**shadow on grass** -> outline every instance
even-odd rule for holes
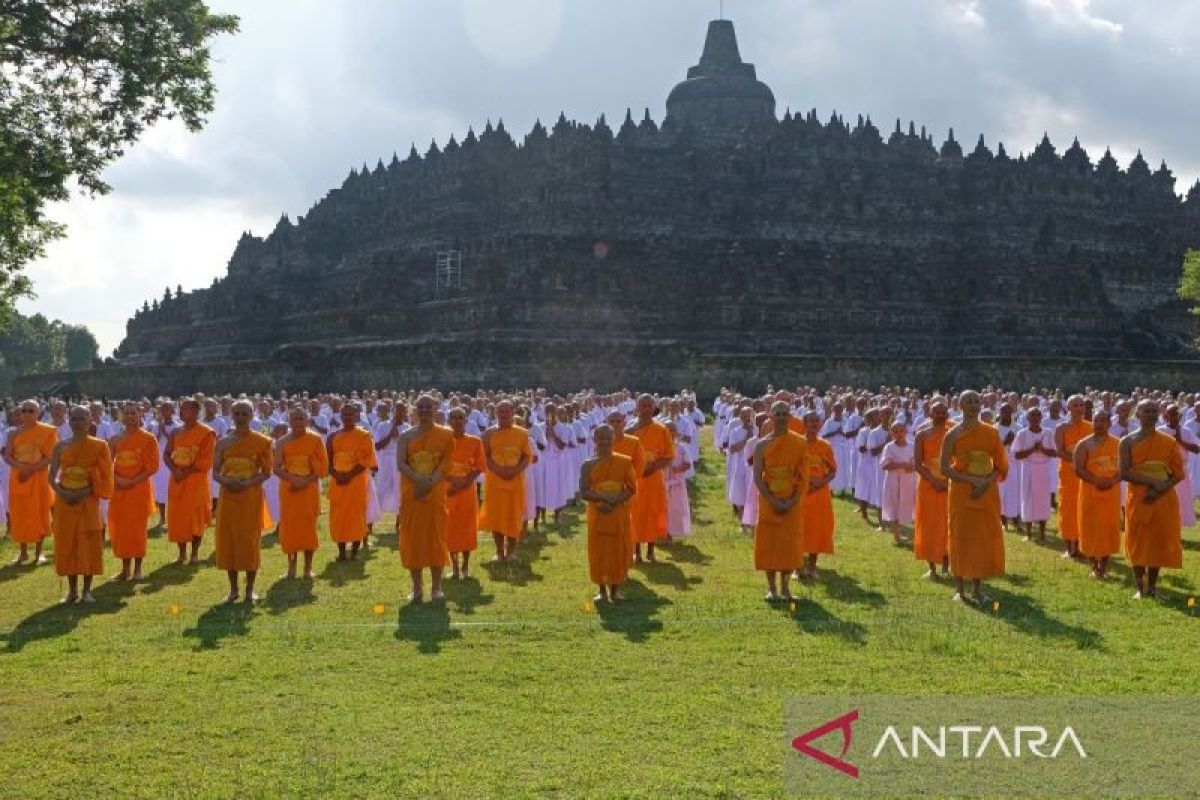
[[[713,557],[705,553],[694,545],[678,541],[674,541],[670,543],[660,545],[658,549],[668,553],[674,562],[702,565],[708,565],[713,561]]]
[[[992,596],[992,601],[981,606],[969,605],[979,613],[991,616],[1009,625],[1020,632],[1038,637],[1070,640],[1081,650],[1103,650],[1103,637],[1099,632],[1085,627],[1070,624],[1050,615],[1028,595],[1008,591],[991,584],[986,591]],[[995,602],[1000,603],[998,612],[993,611]]]
[[[142,586],[140,593],[144,595],[155,594],[167,588],[184,584],[194,578],[201,568],[202,564],[192,565],[187,563],[179,564],[172,561],[146,574],[143,582],[138,585]]]
[[[573,538],[586,530],[585,526],[580,523],[585,520],[586,508],[582,504],[578,506],[570,506],[563,508],[558,523],[551,523],[551,527],[564,539]]]
[[[851,644],[866,645],[867,633],[865,626],[859,623],[841,619],[833,614],[821,604],[809,598],[796,597],[792,602],[777,601],[770,604],[771,608],[776,610],[794,622],[799,629],[806,633],[817,635],[835,636]]]
[[[463,638],[461,631],[451,626],[449,612],[444,602],[437,603],[410,603],[400,607],[398,617],[398,626],[394,635],[397,640],[416,643],[417,652],[426,655],[437,655],[445,642]]]
[[[284,577],[278,580],[269,587],[264,598],[266,606],[270,614],[277,615],[282,614],[290,609],[314,603],[317,598],[313,591],[313,581],[302,578],[295,579]]]
[[[673,604],[668,600],[662,597],[637,580],[627,580],[621,588],[624,600],[616,604],[601,602],[595,604],[596,611],[601,620],[601,627],[605,630],[624,635],[631,643],[646,643],[652,634],[659,632],[663,629],[663,623],[656,618],[662,607]]]
[[[267,550],[272,549],[278,545],[278,527],[273,530],[261,536],[260,541],[260,548],[263,550]]]
[[[525,586],[532,582],[539,582],[544,580],[543,576],[533,571],[532,563],[543,559],[542,550],[549,544],[546,525],[537,530],[529,532],[520,542],[513,558],[501,562],[486,558],[480,559],[473,568],[482,567],[488,574],[491,580],[510,584],[516,586]]]
[[[386,532],[372,535],[375,546],[373,549],[385,549],[394,551],[398,551],[398,535],[394,528],[389,527]]]
[[[0,641],[4,641],[6,652],[19,652],[29,643],[63,636],[73,631],[82,620],[92,616],[116,613],[126,606],[126,600],[134,593],[134,584],[127,582],[107,582],[92,588],[96,603],[64,605],[57,603],[30,615],[23,620],[9,633],[0,635]]]
[[[1144,600],[1140,602],[1148,605],[1156,604],[1190,617],[1196,616],[1195,609],[1187,607],[1188,599],[1196,596],[1191,583],[1184,577],[1165,570],[1160,572],[1157,588],[1157,600]],[[1123,561],[1110,561],[1108,571],[1110,576],[1114,575],[1119,576],[1126,591],[1131,599],[1135,589],[1135,583],[1131,566]],[[1185,591],[1175,591],[1175,587]]]
[[[659,585],[665,585],[682,591],[686,591],[703,582],[703,578],[696,576],[688,576],[674,563],[659,560],[655,563],[644,562],[635,565],[634,569],[646,578],[648,582]]]
[[[447,602],[455,603],[455,609],[458,613],[473,614],[478,607],[489,605],[494,601],[494,595],[482,593],[482,584],[474,577],[468,577],[457,580],[447,578],[443,581],[442,586]]]
[[[221,602],[212,606],[198,618],[195,627],[187,629],[182,633],[185,637],[197,639],[197,650],[216,649],[222,639],[245,636],[249,631],[249,623],[258,613],[254,605],[246,602],[229,603]]]
[[[1009,585],[1020,587],[1027,587],[1032,584],[1032,580],[1026,575],[1015,573],[1006,573],[997,579]]]
[[[881,592],[863,587],[859,581],[853,577],[830,570],[818,570],[818,584],[824,586],[830,598],[842,602],[865,605],[874,608],[879,608],[887,604],[887,599]]]
[[[19,564],[9,563],[0,568],[0,583],[16,579],[26,574],[32,573],[34,570],[29,563]]]
[[[328,561],[317,579],[328,582],[333,588],[341,587],[350,583],[364,580],[368,577],[366,573],[366,564],[373,556],[374,548],[365,551],[360,550],[356,559],[349,559],[342,561],[335,560]]]

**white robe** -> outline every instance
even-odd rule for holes
[[[882,453],[876,456],[870,455],[870,451],[885,446],[890,438],[889,432],[881,426],[870,430],[866,443],[868,452],[865,457],[869,461],[864,461],[869,467],[872,474],[870,487],[871,491],[870,505],[878,508],[882,508],[882,492],[883,474],[879,465]]]
[[[1184,448],[1180,447],[1185,467],[1183,479],[1175,487],[1180,509],[1181,525],[1185,528],[1194,526],[1196,522],[1195,498],[1187,468],[1192,454]],[[1181,427],[1181,438],[1184,443],[1195,445],[1200,442],[1186,427]],[[1175,430],[1164,424],[1158,427],[1158,431],[1175,439]]]
[[[1020,519],[1025,522],[1043,522],[1048,520],[1051,512],[1051,496],[1050,475],[1057,471],[1058,460],[1037,452],[1018,462],[1014,457],[1011,464],[1021,464],[1020,475]],[[1018,432],[1013,444],[1012,451],[1028,450],[1039,438],[1043,447],[1053,451],[1055,446],[1053,433],[1043,428],[1037,434],[1025,428]]]
[[[1013,458],[1013,449],[1011,445],[1005,447],[1009,468],[1006,478],[1000,483],[1001,509],[1001,515],[1006,518],[1013,519],[1020,516],[1021,498],[1021,475],[1022,463]],[[1012,425],[1006,426],[997,424],[1002,444],[1011,432],[1015,436],[1017,432]]]
[[[396,454],[398,436],[390,441],[383,449],[377,449],[378,470],[374,477],[374,482],[381,513],[398,514],[400,505],[399,476]],[[372,433],[375,442],[383,440],[392,428],[394,420],[388,419],[375,424]],[[405,421],[397,424],[398,435],[402,435],[410,427]]]
[[[157,437],[160,454],[160,465],[152,480],[154,499],[157,504],[165,505],[168,497],[168,487],[171,474],[165,459],[166,448],[171,433],[182,425],[177,421],[173,421],[168,425],[164,426],[161,422],[155,422],[149,430]]]
[[[733,506],[742,507],[746,501],[746,475],[748,468],[745,460],[749,454],[745,452],[745,446],[737,452],[732,451],[731,447],[746,442],[750,439],[749,431],[740,422],[732,423],[727,432],[727,442],[730,447],[726,457],[726,494],[728,502]]]
[[[677,443],[675,457],[667,479],[668,497],[668,535],[674,539],[683,538],[691,534],[691,518],[690,503],[688,495],[687,472],[677,473],[674,469],[683,466],[687,453],[684,443]]]
[[[882,519],[886,522],[898,522],[902,525],[912,525],[916,493],[916,473],[902,470],[885,470],[880,494],[881,500]],[[911,441],[902,446],[894,442],[886,444],[880,457],[880,466],[887,464],[913,463],[913,445]]]

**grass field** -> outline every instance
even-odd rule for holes
[[[133,586],[101,581],[95,607],[56,607],[65,587],[49,567],[0,570],[0,798],[79,797],[480,796],[762,797],[784,795],[784,698],[810,694],[1006,694],[1197,693],[1200,684],[1191,668],[1200,643],[1200,625],[1187,601],[1200,579],[1197,534],[1187,531],[1185,569],[1165,575],[1158,601],[1133,602],[1127,568],[1118,562],[1109,581],[1099,585],[1054,550],[1006,536],[1009,576],[990,585],[999,611],[953,604],[949,583],[924,581],[911,552],[861,524],[847,502],[838,502],[837,556],[823,560],[820,584],[802,588],[794,609],[764,605],[762,578],[752,570],[752,541],[737,530],[722,497],[721,463],[707,449],[693,500],[694,536],[665,550],[663,563],[633,571],[626,605],[611,610],[590,605],[584,530],[577,514],[523,544],[518,565],[476,569],[472,580],[448,584],[445,605],[399,606],[407,586],[390,533],[360,564],[333,564],[331,544],[320,552],[312,585],[281,580],[285,560],[273,538],[266,539],[258,605],[222,606],[226,578],[209,562],[198,568],[170,565],[173,549],[160,535],[151,540],[147,582]],[[491,542],[480,541],[480,561],[491,555]],[[0,549],[5,564],[15,553],[7,541]]]

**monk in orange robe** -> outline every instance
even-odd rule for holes
[[[431,599],[436,602],[445,599],[441,587],[442,571],[449,562],[446,538],[447,507],[446,498],[446,478],[453,464],[454,434],[450,429],[436,425],[434,419],[436,404],[432,396],[422,395],[415,404],[417,424],[400,437],[397,447],[397,460],[401,478],[401,500],[400,553],[403,566],[409,570],[413,586],[409,602],[421,602],[423,595],[422,570],[429,568],[431,575]]]
[[[805,438],[808,448],[808,490],[803,502],[802,550],[806,555],[806,564],[796,576],[808,580],[815,580],[817,576],[816,563],[819,554],[833,554],[835,522],[830,484],[837,475],[838,464],[831,444],[818,435],[822,424],[820,416],[813,410],[805,413],[802,419],[805,429]]]
[[[914,536],[913,543],[914,557],[929,564],[924,577],[932,579],[937,578],[937,564],[941,564],[943,577],[949,573],[948,537],[948,482],[941,471],[940,459],[943,442],[947,432],[948,409],[944,398],[934,397],[930,405],[928,423],[920,427],[914,438],[914,464],[917,475],[917,491],[914,514]]]
[[[614,433],[613,452],[630,458],[633,464],[635,472],[638,476],[643,475],[645,470],[645,454],[640,442],[636,436],[629,435],[625,433],[626,419],[625,414],[615,407],[607,416],[607,423]],[[631,519],[637,516],[639,499],[636,493],[628,502]],[[631,524],[629,529],[630,535],[630,545],[629,549],[631,560],[634,550],[635,543]]]
[[[1175,487],[1185,476],[1183,459],[1175,438],[1156,430],[1159,412],[1158,406],[1151,400],[1144,400],[1138,404],[1136,412],[1140,430],[1121,439],[1119,451],[1121,477],[1128,483],[1126,502],[1126,533],[1125,554],[1132,565],[1136,586],[1135,600],[1155,596],[1158,576],[1161,568],[1181,568],[1182,561],[1181,515]]]
[[[190,397],[179,404],[179,416],[182,424],[170,433],[163,457],[170,472],[166,513],[169,540],[178,546],[177,564],[184,563],[190,543],[190,564],[199,565],[199,548],[204,531],[211,520],[211,488],[209,472],[212,467],[216,438],[213,429],[198,421],[202,404]]]
[[[288,417],[289,433],[274,443],[274,473],[279,479],[279,514],[278,534],[281,547],[288,560],[287,578],[297,578],[297,555],[302,552],[304,556],[304,579],[313,579],[312,561],[318,545],[317,523],[320,512],[320,480],[328,474],[328,458],[325,443],[319,434],[309,430],[309,414],[301,404],[290,409]]]
[[[982,591],[982,579],[1004,574],[1005,558],[998,483],[1006,477],[1008,468],[1006,453],[996,428],[980,420],[981,398],[977,392],[967,391],[960,396],[959,405],[963,415],[961,423],[945,435],[940,458],[940,471],[949,479],[948,504],[949,555],[956,586],[955,601],[964,601],[964,579],[972,580],[974,602],[982,604],[989,599]]]
[[[803,541],[804,509],[809,483],[808,445],[804,437],[790,430],[791,411],[788,402],[778,401],[771,406],[772,432],[756,445],[753,458],[753,479],[759,495],[759,505],[755,531],[755,569],[766,572],[768,591],[766,599],[770,601],[792,599],[789,583],[790,575],[804,563]],[[777,591],[776,584],[777,574],[781,583]]]
[[[645,463],[636,493],[638,500],[632,511],[632,526],[635,560],[642,563],[641,546],[644,542],[647,546],[646,561],[655,564],[655,543],[668,535],[668,493],[665,470],[669,468],[674,459],[675,451],[673,437],[666,427],[655,420],[656,408],[654,400],[648,393],[638,396],[636,407],[638,421],[627,433],[637,437],[645,455]]]
[[[1068,400],[1069,421],[1058,426],[1055,431],[1055,441],[1059,459],[1059,526],[1064,545],[1063,557],[1079,557],[1078,505],[1080,488],[1079,479],[1074,469],[1073,452],[1077,443],[1091,434],[1092,426],[1085,418],[1085,399],[1080,395],[1072,395]]]
[[[330,533],[338,548],[337,561],[347,561],[347,544],[350,545],[349,559],[356,559],[360,548],[368,534],[367,515],[369,471],[378,468],[373,434],[358,426],[362,411],[357,401],[350,401],[341,406],[342,427],[327,436],[327,454],[330,466],[329,499],[329,523]]]
[[[156,510],[151,479],[159,468],[160,454],[156,436],[142,428],[142,414],[137,403],[124,403],[121,416],[124,429],[111,443],[114,474],[114,490],[108,506],[108,531],[113,554],[122,561],[122,568],[115,580],[143,580],[142,565],[147,549],[148,519]]]
[[[629,531],[631,518],[629,502],[636,492],[637,474],[632,459],[613,451],[614,431],[609,425],[601,424],[592,432],[596,455],[582,464],[580,480],[580,495],[587,504],[588,560],[590,579],[598,588],[595,602],[618,602],[623,599],[619,591],[629,573],[631,543]]]
[[[1093,413],[1092,424],[1093,435],[1082,440],[1075,445],[1072,464],[1079,479],[1078,527],[1080,552],[1092,563],[1091,577],[1102,579],[1106,576],[1109,558],[1120,549],[1120,499],[1119,441],[1109,433],[1110,421],[1108,413],[1102,409]]]
[[[111,497],[113,490],[113,467],[108,445],[104,440],[87,435],[91,423],[89,410],[82,405],[70,408],[68,419],[72,435],[55,446],[49,467],[49,484],[56,496],[53,508],[53,529],[56,571],[58,575],[68,577],[68,593],[61,602],[72,603],[80,599],[85,603],[95,603],[91,590],[94,577],[103,573],[103,524],[100,512],[100,499]],[[79,593],[79,576],[83,577],[82,598]]]
[[[448,419],[454,435],[454,445],[450,469],[446,480],[447,507],[446,542],[452,562],[452,578],[457,579],[469,576],[469,557],[477,546],[479,523],[479,504],[476,489],[477,479],[486,467],[484,446],[480,438],[466,434],[467,409],[457,405],[449,412]]]
[[[271,476],[273,439],[250,429],[254,413],[253,406],[249,401],[239,400],[233,404],[232,413],[234,428],[216,444],[214,462],[214,471],[220,490],[216,516],[216,565],[227,572],[230,589],[224,602],[233,603],[239,599],[238,574],[245,573],[245,600],[252,603],[258,599],[254,587],[261,560],[261,537],[268,518],[261,485]]]
[[[486,463],[483,506],[480,527],[492,531],[496,549],[495,562],[504,561],[513,558],[524,529],[525,485],[525,472],[533,458],[527,429],[513,424],[514,408],[510,401],[504,399],[495,408],[497,426],[484,432],[482,442]]]
[[[23,564],[29,561],[28,544],[35,544],[35,550],[32,562],[35,566],[46,562],[43,552],[44,540],[51,530],[51,510],[53,494],[47,479],[47,472],[58,437],[57,428],[37,421],[41,406],[34,400],[25,400],[17,408],[16,425],[9,433],[4,450],[4,459],[11,469],[9,480],[9,536],[21,549],[13,564]]]

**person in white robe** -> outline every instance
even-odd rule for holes
[[[751,407],[745,405],[739,412],[738,420],[729,423],[726,427],[726,496],[736,518],[740,520],[746,500],[748,483],[746,478],[747,468],[744,450],[749,439],[755,435],[754,413]]]
[[[675,455],[667,475],[668,503],[668,540],[675,540],[685,538],[691,534],[691,514],[687,479],[691,466],[687,444],[681,438],[673,423],[667,423],[675,438]]]
[[[1193,455],[1200,453],[1200,442],[1181,422],[1182,410],[1176,405],[1171,405],[1166,409],[1165,422],[1158,427],[1159,431],[1175,439],[1180,449],[1185,467],[1183,479],[1174,486],[1179,503],[1181,527],[1187,528],[1196,525],[1195,499],[1187,467]]]
[[[1006,402],[1000,405],[996,426],[1009,461],[1009,470],[1005,479],[1000,482],[1001,511],[1002,523],[1020,530],[1021,481],[1020,470],[1020,463],[1014,459],[1012,446],[1018,431],[1013,419],[1013,407]]]
[[[1057,471],[1057,454],[1054,433],[1042,426],[1042,410],[1034,406],[1026,412],[1026,427],[1017,432],[1012,448],[1013,464],[1020,464],[1020,517],[1025,529],[1025,539],[1032,542],[1034,523],[1038,525],[1040,542],[1045,542],[1046,524],[1051,514],[1051,493],[1050,474]]]
[[[175,405],[172,401],[166,400],[159,405],[157,417],[148,430],[155,435],[160,452],[160,465],[152,479],[154,501],[158,507],[160,516],[158,527],[165,527],[165,513],[168,496],[168,489],[171,473],[165,456],[166,448],[172,434],[180,425],[175,416]]]
[[[410,428],[403,418],[407,416],[407,409],[402,405],[398,408],[398,413],[394,415],[391,401],[385,400],[377,405],[377,420],[372,429],[377,455],[378,470],[374,476],[375,487],[381,513],[398,514],[400,505],[399,476],[396,454],[398,439]]]
[[[877,469],[878,455],[873,456],[869,451],[868,443],[872,430],[878,425],[879,411],[873,408],[866,412],[863,423],[856,434],[855,444],[857,453],[854,496],[859,506],[860,517],[869,524],[868,510],[872,505],[875,490],[874,482]]]
[[[881,494],[881,521],[885,527],[890,528],[895,543],[901,543],[901,526],[912,526],[916,494],[916,477],[913,445],[907,435],[907,425],[902,422],[893,422],[890,427],[891,440],[883,447],[880,457],[880,465],[883,475]]]

